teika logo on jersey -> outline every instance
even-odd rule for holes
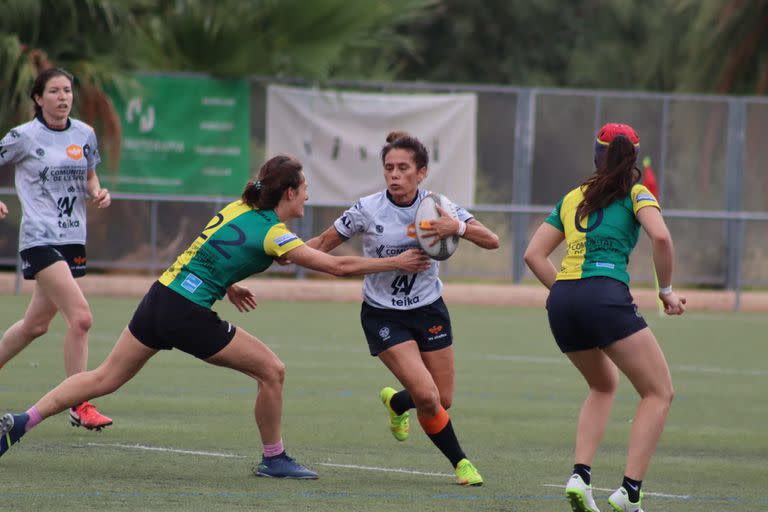
[[[58,198],[57,203],[59,214],[59,219],[64,215],[71,217],[76,199],[76,197],[68,196]]]
[[[70,144],[66,149],[66,153],[68,157],[74,160],[79,160],[84,157],[84,152],[82,147],[76,144]]]
[[[62,229],[77,228],[81,225],[80,224],[79,220],[71,218],[77,197],[75,196],[65,196],[57,198],[57,206],[59,213],[58,227]],[[66,215],[67,219],[61,219]]]

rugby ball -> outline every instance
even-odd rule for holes
[[[438,205],[448,212],[453,218],[458,219],[458,212],[456,207],[448,198],[441,194],[435,192],[431,192],[421,200],[416,212],[415,225],[416,238],[422,250],[435,260],[445,260],[451,256],[457,249],[460,237],[455,235],[439,240],[436,244],[432,245],[436,239],[434,237],[428,238],[424,237],[425,233],[424,228],[428,226],[431,221],[440,217],[436,207]]]

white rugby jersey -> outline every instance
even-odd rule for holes
[[[86,187],[87,171],[96,167],[100,160],[95,133],[89,125],[74,119],[69,120],[67,128],[60,130],[50,128],[36,118],[13,129],[0,141],[0,165],[15,164],[15,187],[22,206],[22,218],[20,227],[19,250],[45,245],[86,244],[86,208],[87,192]]]
[[[398,206],[391,199],[387,191],[381,192],[361,198],[339,218],[334,223],[334,227],[343,238],[348,239],[358,234],[363,234],[363,256],[377,258],[395,256],[411,248],[419,248],[415,232],[415,215],[421,201],[429,192],[420,189],[414,202],[407,206]],[[374,307],[388,309],[407,310],[431,304],[441,297],[442,283],[438,276],[438,262],[433,260],[431,267],[425,271],[417,273],[405,273],[397,270],[364,275],[363,298],[365,302]],[[466,222],[474,217],[463,208],[457,208],[459,219]]]

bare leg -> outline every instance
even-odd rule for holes
[[[66,379],[62,383],[39,400],[35,405],[44,419],[89,399],[105,395],[113,392],[131,379],[157,351],[147,347],[137,340],[126,327],[122,333],[111,353],[101,365],[92,371],[78,373]]]
[[[57,311],[55,304],[47,297],[40,288],[36,285],[33,290],[32,298],[23,318],[7,329],[0,340],[0,368],[14,357],[33,341],[47,332],[49,326]]]
[[[576,463],[591,466],[595,454],[603,437],[609,418],[618,383],[618,370],[608,357],[599,349],[593,349],[566,353],[568,357],[585,378],[589,387],[589,393],[582,406],[579,417],[576,439],[575,458]]]
[[[255,403],[254,414],[263,444],[268,445],[279,443],[281,439],[282,395],[285,373],[285,367],[281,360],[262,342],[238,327],[235,336],[227,346],[212,357],[208,358],[206,362],[219,366],[223,366],[237,370],[257,380],[259,384],[259,389]]]
[[[641,398],[631,427],[625,476],[637,480],[642,480],[661,436],[674,393],[668,365],[655,337],[648,327],[605,348],[605,352],[628,378],[639,394]]]
[[[56,307],[62,314],[67,324],[67,329],[64,341],[64,359],[66,374],[70,376],[83,371],[87,368],[88,352],[88,332],[92,325],[93,321],[89,306],[80,288],[72,276],[67,263],[60,261],[39,272],[35,277],[39,289]]]
[[[419,415],[430,417],[435,416],[441,408],[440,393],[433,377],[424,362],[415,341],[408,341],[394,346],[380,353],[379,358],[409,392]]]
[[[435,351],[421,353],[421,357],[427,369],[431,375],[438,390],[441,405],[447,410],[451,407],[453,398],[455,378],[454,361],[454,351],[452,346]]]

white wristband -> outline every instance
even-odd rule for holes
[[[458,229],[456,233],[457,236],[461,237],[465,234],[467,227],[467,226],[466,222],[462,221],[459,220],[459,225]]]
[[[671,285],[668,286],[659,288],[659,293],[662,295],[667,295],[671,294],[673,290]]]

